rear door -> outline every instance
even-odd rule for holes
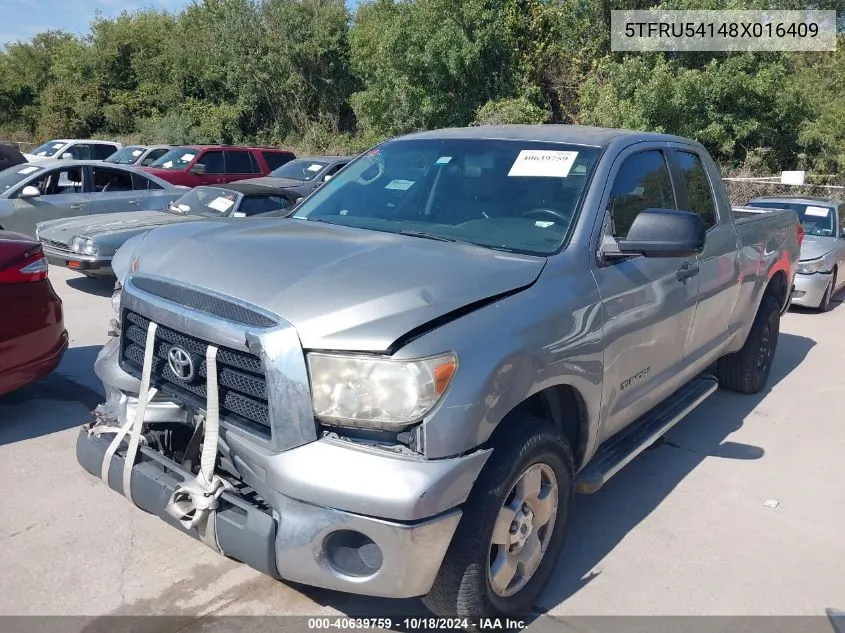
[[[91,151],[93,160],[103,160],[118,151],[118,147],[115,145],[104,143],[100,143],[91,145],[92,149]]]
[[[684,353],[688,366],[714,355],[733,332],[728,327],[739,296],[740,288],[740,243],[731,215],[729,202],[716,195],[711,171],[705,169],[706,156],[700,148],[673,143],[670,156],[676,178],[682,184],[679,188],[679,208],[694,212],[702,218],[707,229],[707,237],[704,250],[697,258],[699,284],[696,312]]]
[[[91,176],[90,183],[91,196],[90,213],[94,214],[133,211],[143,208],[147,194],[147,190],[136,190],[131,171],[118,168],[105,163],[101,166],[93,166],[89,168]]]
[[[19,224],[18,230],[34,236],[36,223],[54,219],[83,215],[88,212],[90,201],[90,194],[85,190],[84,179],[86,177],[85,168],[81,166],[69,166],[46,170],[34,181],[27,183],[38,188],[42,195],[28,199],[14,198],[15,214]]]
[[[601,297],[604,320],[604,353],[603,416],[605,420],[600,439],[604,440],[650,409],[683,384],[680,374],[684,366],[683,351],[692,324],[698,290],[698,276],[685,274],[695,263],[695,258],[652,258],[633,256],[628,258],[597,263],[594,273]],[[667,144],[644,144],[635,145],[621,153],[613,165],[601,208],[608,210],[599,239],[624,239],[637,215],[648,208],[676,208],[679,197],[678,184],[673,181],[667,159]]]
[[[262,175],[259,167],[249,151],[244,149],[225,150],[226,173],[224,182],[231,182],[254,177]]]

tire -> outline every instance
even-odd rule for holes
[[[521,416],[506,422],[508,426],[494,443],[494,451],[483,469],[463,510],[463,515],[431,590],[422,600],[426,607],[436,615],[447,617],[466,617],[524,615],[530,613],[553,571],[566,539],[574,490],[573,457],[565,439],[545,420],[529,416]],[[533,551],[541,551],[534,572],[525,579],[518,573],[513,576],[511,595],[494,589],[490,573],[492,563],[522,555],[529,559]],[[537,510],[537,515],[522,512],[519,501],[520,491],[530,487],[522,475],[540,470],[541,493],[530,502]],[[524,538],[524,546],[492,545],[495,524],[508,525],[507,513],[514,512],[513,508],[518,508],[514,521],[500,533],[506,540]],[[519,519],[521,527],[527,527],[525,521],[542,516],[542,498],[547,500],[546,513],[553,518],[535,530],[513,529]],[[557,484],[556,507],[551,506],[552,496],[551,475]],[[515,546],[517,554],[507,554]]]
[[[829,311],[832,296],[836,286],[837,271],[834,267],[831,278],[819,305],[817,309],[820,312],[825,312]]]
[[[777,345],[780,319],[780,307],[776,299],[769,294],[764,297],[746,341],[741,350],[720,358],[717,364],[717,375],[720,385],[729,390],[746,394],[758,393],[764,388],[768,380]]]

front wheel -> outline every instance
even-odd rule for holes
[[[817,309],[820,312],[827,312],[830,308],[831,299],[836,287],[836,281],[837,271],[835,268],[831,274],[831,278],[819,305]]]
[[[526,615],[531,611],[550,577],[564,544],[569,523],[573,494],[573,460],[567,442],[544,420],[525,416],[504,422],[510,428],[504,429],[463,510],[462,518],[431,591],[423,599],[424,604],[436,615],[464,617]]]

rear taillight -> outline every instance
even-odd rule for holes
[[[800,223],[798,223],[797,228],[797,234],[798,242],[799,246],[801,246],[803,242],[803,240],[805,236],[805,231],[803,227]]]
[[[20,259],[9,263],[6,268],[0,270],[0,284],[9,284],[35,282],[47,279],[49,266],[40,246],[37,246],[29,251]]]

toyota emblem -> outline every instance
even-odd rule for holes
[[[195,372],[194,362],[189,352],[178,346],[172,346],[169,350],[167,356],[169,367],[175,376],[182,381],[189,382],[194,378]]]

